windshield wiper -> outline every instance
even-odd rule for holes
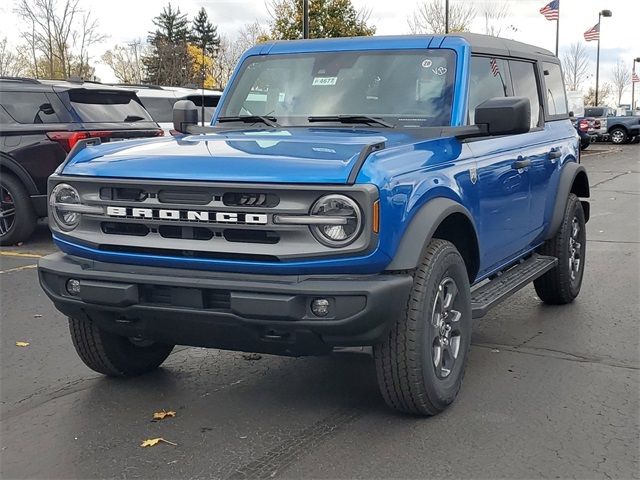
[[[273,127],[277,127],[281,126],[277,122],[277,118],[270,116],[247,115],[243,116],[230,116],[220,117],[216,120],[221,123],[228,122],[235,122],[254,123],[261,122],[269,126]]]
[[[144,120],[144,117],[143,117],[136,115],[128,115],[124,120],[124,122],[135,122],[139,121]]]
[[[394,125],[378,118],[364,115],[334,115],[332,116],[312,116],[308,117],[308,122],[335,122],[349,124],[357,123],[374,124],[389,128],[394,128]]]

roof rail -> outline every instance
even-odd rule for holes
[[[38,79],[25,77],[0,76],[0,81],[17,82],[29,83],[34,84],[39,84],[41,83]]]
[[[103,83],[98,81],[92,80],[86,80],[81,77],[73,75],[66,79],[67,82],[72,83],[76,83],[80,84],[85,83],[97,84],[101,84]]]
[[[113,83],[109,85],[115,86],[126,87],[135,87],[152,89],[156,90],[160,90],[164,89],[161,86],[148,84],[126,83]]]

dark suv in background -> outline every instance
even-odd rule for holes
[[[0,78],[0,245],[10,245],[27,239],[34,229],[37,219],[47,215],[47,179],[64,160],[67,154],[79,140],[95,137],[99,137],[102,142],[133,138],[161,136],[163,132],[142,105],[134,91],[85,82],[40,80],[20,78]]]

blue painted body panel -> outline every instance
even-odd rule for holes
[[[55,235],[56,244],[67,253],[109,262],[254,273],[286,274],[379,273],[390,263],[409,224],[421,207],[435,197],[446,197],[462,204],[471,213],[479,241],[480,263],[479,281],[516,260],[542,243],[555,203],[555,195],[562,165],[578,159],[578,142],[575,130],[568,119],[545,123],[545,127],[524,134],[462,142],[453,137],[424,139],[418,130],[357,127],[351,128],[318,128],[246,129],[232,133],[200,135],[107,144],[84,149],[64,168],[63,175],[151,179],[239,182],[263,182],[283,184],[345,184],[363,145],[384,141],[386,148],[370,155],[357,176],[356,183],[376,185],[379,189],[381,212],[380,240],[376,249],[366,256],[311,259],[277,262],[238,261],[174,257],[99,251],[65,236]],[[461,38],[433,36],[410,37],[381,37],[273,43],[254,47],[245,53],[239,64],[249,56],[273,53],[350,50],[449,48],[456,52],[456,86],[451,126],[463,125],[467,116],[469,45]],[[532,166],[522,173],[511,166],[520,157],[532,159]],[[551,148],[559,148],[563,154],[554,162],[547,157]],[[478,182],[471,181],[471,170],[478,172]]]

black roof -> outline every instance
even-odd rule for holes
[[[471,46],[472,53],[479,53],[504,56],[534,59],[542,59],[558,63],[557,57],[550,51],[540,47],[508,39],[486,35],[464,32],[452,33],[444,36],[455,37],[460,37],[466,40]]]

